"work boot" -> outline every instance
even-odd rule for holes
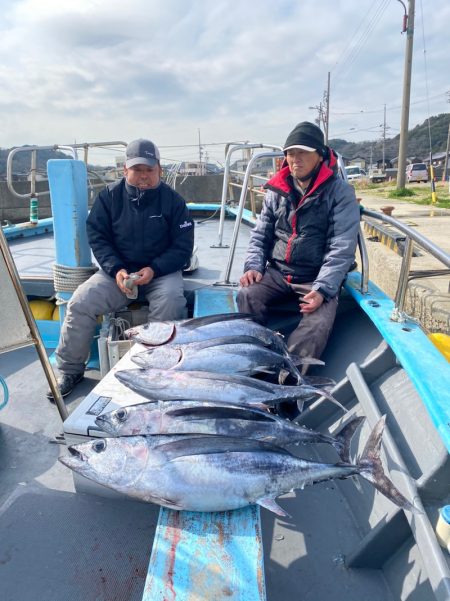
[[[64,397],[71,393],[74,388],[84,377],[84,373],[79,373],[77,374],[61,374],[57,379],[57,385],[60,391],[62,397]],[[53,403],[55,402],[51,388],[47,392],[47,398]]]

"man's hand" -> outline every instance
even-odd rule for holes
[[[141,277],[135,281],[135,284],[139,286],[147,284],[151,282],[154,277],[155,273],[151,267],[146,267],[135,273]]]
[[[125,285],[125,280],[128,279],[129,275],[127,271],[128,270],[122,269],[117,272],[115,279],[116,279],[116,281],[117,285],[121,291],[125,294],[129,291],[127,287]]]
[[[146,267],[134,273],[140,276],[140,277],[134,281],[134,284],[139,286],[147,284],[153,280],[154,274],[154,270],[150,267]],[[116,273],[116,282],[121,291],[125,294],[129,293],[129,289],[125,285],[125,280],[129,278],[127,270],[123,269]]]
[[[262,277],[263,277],[261,273],[254,270],[250,270],[246,272],[245,272],[243,276],[240,278],[240,282],[241,286],[246,287],[247,287],[257,282],[261,281]]]
[[[315,311],[322,305],[324,301],[324,297],[318,291],[312,290],[300,299],[300,313],[311,313]]]

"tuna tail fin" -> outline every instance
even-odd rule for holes
[[[362,477],[373,484],[375,488],[395,504],[403,509],[418,513],[421,511],[408,501],[385,474],[383,468],[380,457],[381,441],[385,425],[386,416],[382,416],[373,429],[371,433],[358,463],[359,472]]]
[[[364,415],[360,417],[356,416],[340,429],[337,434],[334,434],[335,442],[331,443],[339,455],[343,463],[351,463],[350,454],[350,449],[351,441],[356,431],[365,418]]]

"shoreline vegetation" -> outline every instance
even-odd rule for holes
[[[396,180],[391,180],[393,181],[376,184],[365,181],[352,182],[357,193],[367,192],[371,195],[383,199],[400,199],[406,201],[410,201],[414,203],[429,206],[434,206],[438,208],[450,208],[450,199],[449,182],[435,181],[436,203],[432,203],[432,191],[430,182],[415,185],[407,184],[405,188],[398,190],[396,188]]]

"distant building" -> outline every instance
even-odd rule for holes
[[[350,166],[356,166],[360,168],[365,170],[366,169],[367,161],[365,158],[361,157],[355,157],[351,159],[349,159],[347,165]]]
[[[432,162],[433,166],[443,166],[445,163],[446,153],[445,151],[443,152],[432,153]],[[423,162],[428,165],[430,164],[430,158],[429,156],[422,161],[419,162]],[[449,155],[450,157],[450,152]]]

